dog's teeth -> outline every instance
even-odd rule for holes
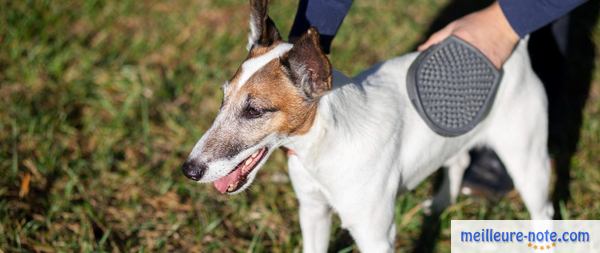
[[[251,155],[253,156],[250,157],[254,158],[258,156],[258,152],[257,152]]]
[[[252,161],[252,159],[248,159],[245,161],[245,165],[249,165]]]
[[[231,183],[228,187],[228,191],[233,191],[234,189],[234,185],[232,184]]]

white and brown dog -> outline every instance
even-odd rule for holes
[[[449,139],[433,132],[421,118],[409,101],[405,83],[408,67],[418,54],[412,53],[377,64],[352,79],[334,70],[327,57],[320,49],[318,32],[311,28],[293,44],[282,41],[275,26],[267,14],[267,1],[251,1],[250,33],[247,58],[232,78],[224,84],[224,99],[221,109],[212,126],[196,144],[182,169],[186,177],[202,183],[212,182],[220,193],[237,194],[248,187],[273,150],[282,146],[294,151],[288,158],[289,173],[300,204],[300,218],[305,252],[327,252],[332,210],[339,214],[343,227],[348,229],[363,252],[392,252],[395,238],[394,207],[396,195],[412,189],[443,165],[447,170],[442,190],[434,196],[432,209],[441,210],[457,197],[463,173],[469,162],[468,150],[479,145],[491,146],[504,162],[533,219],[549,219],[553,212],[548,196],[551,171],[547,149],[547,104],[543,86],[531,69],[525,42],[521,42],[504,66],[504,76],[492,109],[487,118],[467,134]]]

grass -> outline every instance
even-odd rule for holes
[[[231,76],[245,56],[248,10],[246,0],[103,1],[55,1],[31,0],[27,1],[0,1],[0,177],[0,252],[134,252],[300,252],[302,241],[298,224],[297,203],[287,176],[284,156],[280,152],[275,154],[248,191],[232,197],[221,196],[211,186],[193,184],[181,174],[179,167],[197,140],[210,125],[221,101],[220,84]],[[355,74],[375,62],[408,52],[419,41],[438,12],[447,4],[448,0],[426,0],[380,1],[356,1],[334,44],[332,58],[333,65],[347,74]],[[575,156],[570,160],[572,200],[563,203],[561,211],[566,219],[600,219],[600,203],[595,199],[600,188],[600,70],[595,70],[587,102],[584,109],[579,143]],[[513,192],[496,203],[465,197],[441,215],[441,232],[437,242],[438,252],[449,252],[449,219],[527,219],[528,215],[517,194]],[[418,204],[432,194],[432,182],[430,178],[414,191],[399,198],[396,206],[397,250],[403,252],[410,251],[419,237],[424,219]],[[291,25],[297,2],[273,1],[271,15],[285,35]],[[341,242],[345,236],[335,221],[332,242]],[[593,40],[600,46],[600,25],[593,28]],[[357,250],[352,245],[342,243],[339,248],[345,252]],[[600,66],[600,56],[596,54],[593,61]]]

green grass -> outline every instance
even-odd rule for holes
[[[179,167],[197,140],[210,125],[219,107],[221,96],[219,85],[232,75],[245,56],[248,10],[246,0],[103,1],[33,1],[0,1],[0,198],[0,252],[85,252],[98,251],[155,252],[301,252],[301,242],[296,201],[287,176],[284,155],[276,152],[248,191],[232,197],[219,195],[210,185],[194,185],[181,174]],[[332,58],[334,66],[349,74],[355,74],[373,63],[407,52],[420,40],[437,13],[447,4],[447,0],[380,1],[356,1],[334,44]],[[600,70],[595,70],[589,97],[583,113],[584,117],[577,152],[571,161],[572,197],[561,210],[567,219],[600,219],[600,205],[596,198],[600,185]],[[496,203],[465,197],[443,214],[437,249],[442,252],[449,252],[449,219],[527,219],[528,215],[517,194],[513,193]],[[403,252],[411,250],[419,236],[424,218],[418,204],[431,195],[431,178],[414,191],[399,198],[396,209],[397,249]],[[288,32],[296,6],[296,1],[274,1],[270,12],[283,34]],[[340,241],[344,236],[336,220],[332,241]],[[600,46],[600,26],[596,25],[592,37]],[[20,195],[21,185],[30,177],[30,188]],[[600,56],[594,55],[594,62],[600,66]]]

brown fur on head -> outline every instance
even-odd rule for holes
[[[249,79],[238,89],[227,89],[225,100],[233,99],[241,100],[244,95],[256,99],[259,109],[265,109],[276,112],[268,130],[270,132],[275,131],[280,134],[293,135],[306,133],[310,127],[315,116],[319,97],[331,89],[331,64],[320,48],[318,32],[312,27],[293,45],[292,49],[277,59],[272,60],[259,70]],[[262,56],[284,42],[279,40],[267,46],[258,44],[254,45],[248,55],[248,60]],[[240,81],[239,75],[244,71],[240,69],[230,81],[231,85]]]
[[[250,22],[249,49],[248,57],[233,76],[224,86],[224,100],[220,111],[211,128],[205,133],[192,152],[188,161],[204,165],[206,171],[204,181],[213,181],[225,175],[250,154],[264,147],[272,150],[280,145],[289,136],[306,134],[311,127],[316,116],[319,98],[332,88],[332,73],[331,64],[319,45],[319,35],[315,28],[311,28],[293,44],[283,42],[276,27],[267,14],[267,0],[250,0],[252,10]]]

